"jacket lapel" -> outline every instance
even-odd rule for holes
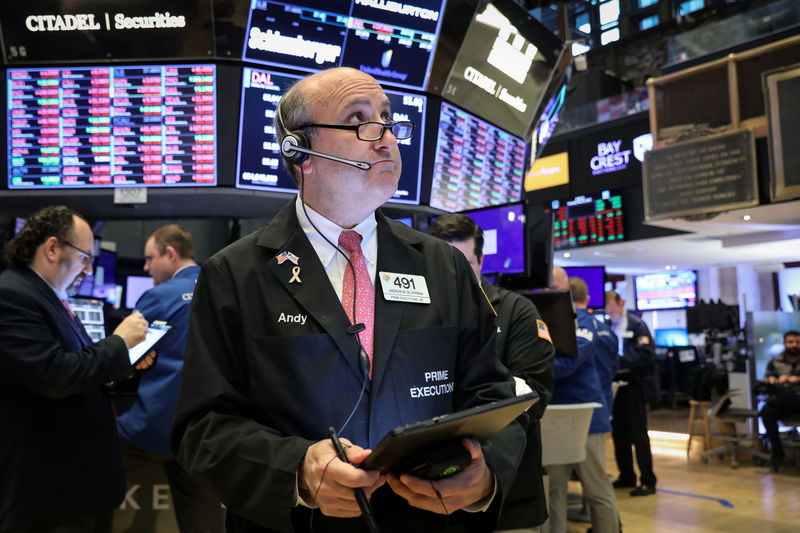
[[[362,376],[359,363],[357,343],[354,336],[347,333],[346,329],[350,324],[345,312],[315,251],[299,224],[296,215],[294,202],[290,202],[265,229],[257,244],[270,249],[274,252],[267,265],[269,269],[284,288],[326,332],[336,344],[347,363],[358,376]],[[297,266],[288,259],[279,264],[276,256],[285,251],[290,252],[299,258]],[[296,277],[300,278],[299,282],[291,280]],[[300,268],[295,277],[296,267]]]
[[[409,307],[416,304],[386,300],[383,295],[379,272],[392,272],[425,276],[424,256],[412,246],[420,240],[406,240],[397,235],[381,212],[377,210],[376,215],[377,222],[378,254],[376,278],[374,282],[375,288],[375,307],[373,369],[373,387],[379,387],[387,367],[402,319]]]
[[[51,314],[58,318],[61,324],[60,333],[66,335],[68,330],[76,337],[75,339],[79,348],[92,343],[91,339],[85,331],[82,325],[75,319],[70,314],[56,295],[52,288],[33,271],[27,267],[19,270],[21,275],[39,294],[50,307]]]

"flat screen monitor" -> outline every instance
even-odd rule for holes
[[[549,99],[535,124],[531,139],[531,159],[537,158],[542,152],[546,144],[552,136],[559,121],[560,115],[565,103],[571,75],[571,67],[569,67],[566,73],[558,84],[554,93]]]
[[[578,267],[563,267],[569,277],[577,277],[582,279],[587,285],[589,300],[588,307],[594,309],[604,308],[605,290],[605,266],[580,266]]]
[[[564,48],[562,41],[513,0],[492,0],[488,2],[480,2],[469,26],[443,89],[442,96],[455,104],[475,113],[520,137],[526,137],[543,96],[552,78],[553,71]]]
[[[430,206],[451,212],[475,209],[519,201],[522,193],[522,184],[525,167],[526,144],[523,140],[485,121],[443,101],[441,108],[430,199]]]
[[[99,299],[79,297],[69,298],[68,303],[74,315],[81,323],[93,342],[97,342],[105,337],[104,316],[104,301]]]
[[[548,188],[560,185],[565,185],[569,183],[569,162],[568,151],[536,158],[525,176],[524,187],[526,192]]]
[[[402,217],[400,218],[395,218],[394,220],[398,222],[400,222],[408,226],[409,227],[413,228],[413,217]]]
[[[483,231],[484,240],[482,272],[493,275],[500,274],[524,274],[526,265],[525,224],[524,204],[518,203],[505,205],[493,207],[464,213],[472,218]]]
[[[16,236],[21,232],[26,223],[27,222],[25,218],[15,217],[14,220],[14,230],[13,235]]]
[[[116,253],[111,251],[101,249],[95,260],[93,272],[93,280],[92,295],[94,298],[104,300],[113,305],[118,306],[120,294],[118,294],[116,280]]]
[[[380,81],[399,86],[418,89],[426,88],[442,18],[444,0],[417,0],[412,4],[408,3],[365,0],[334,0],[326,2],[311,0],[299,0],[289,3],[266,0],[252,0],[247,26],[243,58],[248,61],[312,72],[339,66],[353,67],[371,75]]]
[[[153,278],[149,276],[127,276],[125,283],[125,307],[128,309],[135,309],[138,301],[142,294],[154,286]]]
[[[680,270],[661,273],[634,275],[634,284],[637,306],[637,310],[652,310],[685,308],[695,306],[697,298],[697,275],[695,271],[687,270]]]
[[[274,117],[277,104],[284,92],[301,77],[245,66],[243,74],[236,187],[242,188],[292,193],[297,193],[297,184],[282,164],[279,146],[275,138]],[[384,89],[391,103],[392,121],[409,120],[415,123],[414,135],[409,139],[398,141],[403,167],[397,190],[389,201],[394,203],[419,204],[420,187],[422,168],[422,152],[425,128],[427,97],[411,93]]]
[[[555,250],[617,242],[624,239],[622,196],[607,190],[597,195],[581,195],[564,202],[557,200],[552,202],[551,209],[555,216],[554,225],[554,246]]]
[[[682,346],[688,346],[689,344],[688,330],[685,328],[658,328],[654,330],[655,337],[654,340],[657,346],[671,347]]]
[[[217,180],[217,159],[216,68],[213,64],[136,65],[7,69],[8,185],[10,189],[54,189],[111,187],[214,186]]]
[[[553,344],[556,349],[556,357],[563,357],[578,358],[578,353],[576,332],[577,328],[576,315],[569,290],[545,290],[539,291],[522,293],[522,295],[533,302],[540,314],[549,332]]]

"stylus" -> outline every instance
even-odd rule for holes
[[[355,496],[360,509],[369,529],[373,533],[379,533],[379,529],[372,512],[371,506],[362,488],[354,488]],[[330,426],[329,430],[330,438],[339,459],[343,462],[350,464],[347,456],[334,428]]]

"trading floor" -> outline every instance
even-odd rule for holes
[[[790,464],[773,475],[766,466],[756,466],[750,457],[740,456],[738,469],[731,468],[728,456],[723,460],[712,459],[705,465],[700,462],[702,443],[698,440],[693,440],[690,456],[686,457],[686,424],[688,409],[665,409],[651,412],[650,425],[654,465],[659,480],[656,495],[652,497],[630,497],[627,490],[616,490],[617,504],[624,533],[702,533],[714,532],[737,533],[795,533],[800,531],[800,466]],[[616,474],[612,439],[608,438],[607,467],[610,473]],[[567,533],[585,533],[590,524],[569,521]],[[576,482],[570,482],[570,493],[579,493],[580,485]]]

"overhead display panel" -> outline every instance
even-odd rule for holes
[[[521,197],[523,176],[525,165],[526,144],[519,138],[451,105],[443,102],[441,107],[430,202],[430,206],[452,212],[479,208],[519,201]]]
[[[134,65],[129,66],[29,69],[8,69],[7,74],[8,185],[10,189],[35,189],[138,186],[200,186],[216,184],[216,90],[214,65]]]
[[[444,98],[520,137],[526,138],[537,110],[551,80],[564,45],[561,41],[513,0],[494,0],[490,2],[480,1],[442,92]]]
[[[4,45],[3,52],[7,63],[28,63],[79,60],[165,58],[194,58],[207,57],[213,54],[212,16],[210,0],[131,0],[123,2],[116,0],[82,0],[78,2],[67,2],[63,0],[37,0],[33,2],[4,1],[0,21]]]
[[[312,72],[339,66],[349,66],[370,74],[379,81],[410,88],[422,89],[426,87],[441,21],[444,0],[414,0],[410,3],[380,0],[334,0],[328,1],[300,0],[290,3],[267,0],[252,0],[243,55],[244,60]]]
[[[618,242],[624,239],[624,226],[622,200],[621,195],[608,191],[603,191],[597,196],[581,195],[565,202],[553,201],[551,207],[554,217],[554,250]]]
[[[282,164],[279,146],[275,139],[274,118],[277,104],[283,94],[299,77],[256,68],[245,67],[243,75],[236,187],[281,192],[297,193],[297,185]],[[389,202],[418,204],[422,166],[422,147],[425,131],[425,121],[427,98],[424,96],[386,89],[385,92],[390,101],[393,121],[411,120],[416,125],[412,138],[398,141],[403,167],[397,190]]]

